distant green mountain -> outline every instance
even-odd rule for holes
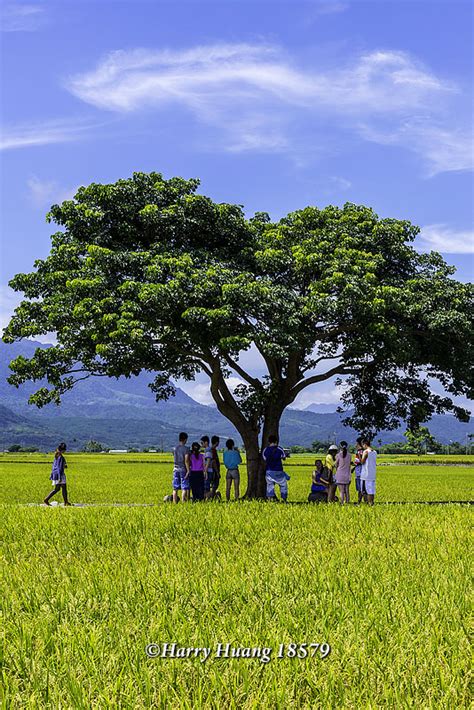
[[[27,446],[35,445],[43,449],[52,449],[59,441],[66,440],[70,449],[81,449],[88,440],[93,439],[111,448],[156,447],[168,450],[173,446],[180,430],[187,430],[191,440],[198,440],[203,433],[218,434],[223,439],[231,436],[240,443],[240,437],[229,422],[214,407],[201,405],[178,388],[176,396],[165,402],[156,402],[148,384],[153,378],[153,373],[143,373],[133,378],[92,378],[79,383],[75,389],[65,395],[61,406],[50,405],[39,410],[27,404],[28,396],[38,388],[41,383],[28,383],[17,389],[7,383],[5,378],[9,375],[8,362],[19,354],[30,358],[36,347],[49,347],[28,340],[8,345],[0,342],[0,399],[3,405],[0,410],[0,448],[17,443]],[[308,446],[315,440],[330,441],[345,439],[353,442],[358,433],[342,424],[343,415],[328,410],[328,405],[314,404],[303,410],[288,409],[282,418],[281,436],[282,444]],[[434,416],[428,425],[433,435],[442,443],[466,440],[466,435],[474,430],[473,424],[462,424],[451,416]],[[396,431],[380,433],[376,439],[386,443],[403,440],[404,427]]]
[[[0,405],[0,450],[14,444],[19,444],[25,446],[36,446],[41,449],[51,449],[59,443],[58,434],[48,427],[36,423],[26,417],[16,414],[2,405]]]

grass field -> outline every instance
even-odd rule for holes
[[[404,708],[469,708],[468,626],[470,603],[470,510],[467,505],[377,505],[373,508],[249,503],[138,507],[39,508],[21,505],[40,501],[49,489],[50,457],[0,455],[2,519],[2,670],[3,706],[7,708]],[[170,490],[170,465],[155,455],[138,454],[124,457],[68,455],[68,482],[73,502],[156,503]],[[378,501],[465,500],[472,498],[472,466],[412,464],[379,466],[376,497]],[[212,649],[208,660],[147,658],[145,645],[168,643]],[[290,500],[305,500],[309,489],[311,458],[293,457],[290,468]],[[332,649],[328,658],[277,658],[280,644],[329,643]],[[236,647],[272,647],[268,664],[256,658],[214,658],[217,643],[229,643]]]

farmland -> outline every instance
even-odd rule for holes
[[[50,456],[4,454],[0,459],[2,518],[4,651],[3,656],[3,702],[6,707],[120,708],[393,707],[468,707],[469,528],[470,510],[465,504],[425,505],[412,502],[472,499],[472,457],[436,458],[440,466],[419,458],[404,464],[396,457],[381,458],[376,501],[409,503],[405,505],[348,506],[272,505],[257,502],[173,506],[160,503],[170,488],[169,455],[68,455],[68,482],[72,501],[92,505],[73,509],[31,507],[49,491]],[[269,663],[253,658],[168,659],[146,657],[147,643],[216,648],[218,643],[273,649]],[[289,460],[290,500],[303,502],[307,497],[313,457],[294,457]],[[277,658],[280,644],[329,642],[332,650],[328,658]],[[112,507],[110,503],[158,505]]]

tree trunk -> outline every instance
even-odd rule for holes
[[[248,483],[246,492],[244,497],[247,499],[265,498],[266,492],[266,487],[264,465],[259,444],[258,432],[252,429],[245,432],[241,432],[246,452]]]
[[[277,408],[273,408],[265,417],[262,429],[262,441],[260,447],[258,432],[254,429],[250,429],[239,432],[243,439],[246,451],[248,482],[247,489],[244,497],[247,499],[266,498],[265,468],[262,456],[263,449],[268,445],[268,437],[272,434],[279,435],[279,425],[283,409]]]

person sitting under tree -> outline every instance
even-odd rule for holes
[[[312,479],[311,491],[308,497],[308,502],[327,502],[328,498],[329,476],[327,469],[323,465],[322,461],[319,459],[315,459],[315,469],[313,470]]]

